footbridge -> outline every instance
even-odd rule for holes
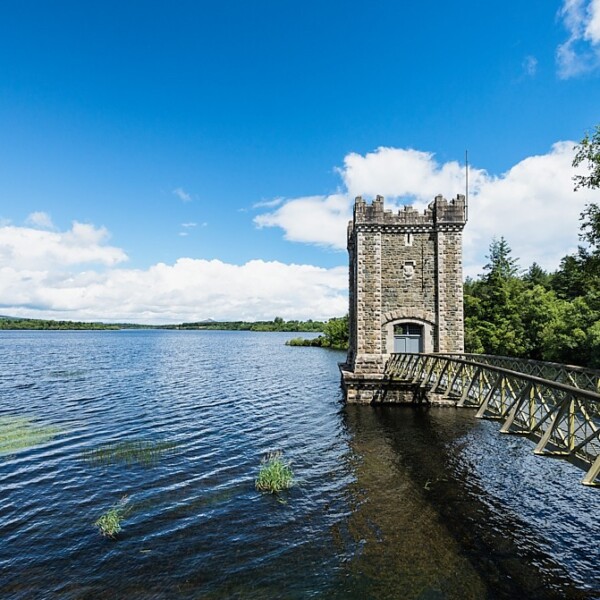
[[[527,436],[536,443],[534,454],[565,458],[586,471],[582,484],[600,487],[600,371],[553,363],[498,356],[467,354],[419,353],[399,353],[390,355],[385,365],[383,377],[378,386],[379,401],[385,402],[386,392],[400,388],[412,393],[414,402],[428,402],[450,403],[459,408],[473,408],[477,418],[499,420],[501,433]]]

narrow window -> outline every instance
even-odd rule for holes
[[[406,233],[405,236],[405,246],[412,246],[413,244],[413,234],[411,233]]]

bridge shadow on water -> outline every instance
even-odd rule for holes
[[[565,599],[600,598],[600,583],[593,564],[598,558],[598,530],[590,531],[583,526],[567,528],[570,543],[589,548],[588,563],[575,575],[558,564],[556,547],[568,540],[555,540],[554,549],[545,540],[538,524],[529,524],[510,503],[489,488],[485,480],[496,477],[508,488],[520,485],[523,494],[531,496],[533,507],[540,498],[556,495],[556,481],[540,484],[540,477],[528,477],[526,470],[540,464],[533,456],[530,463],[513,470],[505,468],[504,461],[492,461],[485,479],[476,468],[477,453],[464,452],[474,442],[493,445],[483,452],[500,453],[508,437],[497,435],[495,423],[474,420],[472,412],[452,408],[348,405],[344,409],[344,417],[356,460],[355,505],[346,525],[336,532],[340,546],[354,548],[345,563],[346,584],[337,598],[491,598]],[[577,494],[585,494],[589,500],[590,520],[594,529],[594,510],[598,508],[598,491],[577,486]],[[530,441],[510,437],[517,445],[517,454],[531,456]],[[570,519],[569,512],[579,508],[566,506],[557,519]],[[509,451],[507,461],[514,460]]]

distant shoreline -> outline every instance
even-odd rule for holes
[[[286,332],[321,333],[325,328],[325,323],[320,321],[299,321],[295,320],[287,321],[277,317],[271,321],[203,321],[177,324],[157,325],[122,323],[109,323],[35,319],[28,319],[13,317],[0,317],[0,330],[20,330],[53,331],[61,330],[76,331],[90,330],[92,331],[111,330],[150,329],[186,330],[216,330],[239,331]]]

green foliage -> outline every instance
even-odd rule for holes
[[[145,325],[126,323],[98,323],[15,318],[11,317],[0,317],[0,329],[15,330],[107,330],[130,329],[151,329],[218,330],[260,331],[269,332],[322,332],[325,324],[320,321],[314,321],[310,319],[306,321],[293,320],[285,321],[280,317],[275,317],[274,321],[257,321],[253,322],[239,321],[206,321],[187,323],[176,325]]]
[[[128,498],[124,496],[119,503],[113,506],[100,516],[94,523],[95,525],[103,536],[115,539],[117,535],[122,529],[121,524],[124,519],[128,515],[130,511],[127,505]]]
[[[308,339],[299,337],[293,338],[285,342],[285,345],[291,346],[310,347],[322,347],[323,336],[319,336],[314,338]]]
[[[592,203],[586,206],[580,217],[582,223],[580,235],[580,239],[588,243],[592,249],[592,254],[600,252],[600,208],[596,203]]]
[[[490,246],[488,258],[490,262],[484,266],[484,270],[487,271],[486,280],[492,280],[499,279],[508,280],[515,277],[518,272],[518,260],[511,257],[511,250],[505,238],[501,236],[500,240],[493,239]]]
[[[600,187],[600,125],[596,125],[591,133],[587,131],[581,142],[574,147],[576,153],[572,165],[575,169],[583,164],[588,170],[588,175],[583,175],[577,174],[572,177],[575,184],[575,191],[583,187],[592,189],[596,189]]]
[[[340,318],[331,318],[324,326],[323,331],[323,335],[310,339],[296,338],[286,341],[286,345],[293,346],[300,346],[328,348],[336,350],[347,350],[349,341],[349,320],[348,315]]]
[[[545,289],[551,289],[552,281],[552,276],[542,268],[535,261],[529,268],[523,276],[523,280],[527,283],[533,286],[538,285],[542,286]]]
[[[187,330],[223,330],[246,331],[269,332],[322,332],[324,327],[324,322],[310,320],[304,321],[293,320],[285,321],[279,317],[275,317],[274,321],[262,321],[248,322],[244,321],[222,322],[215,321],[203,322],[184,323],[176,326],[166,326],[162,328],[173,328]]]
[[[476,280],[467,279],[464,286],[465,346],[467,352],[495,354],[554,361],[592,367],[600,367],[600,210],[596,204],[590,204],[582,214],[581,238],[588,246],[579,248],[576,254],[564,257],[557,272],[549,274],[534,263],[522,277],[518,275],[517,261],[510,256],[510,249],[505,240],[493,241],[490,250],[490,262],[486,267],[486,273]]]
[[[25,319],[6,317],[0,317],[0,330],[112,330],[119,329],[119,325],[111,324],[84,322],[62,321],[31,319]]]
[[[324,341],[323,346],[335,349],[348,349],[349,331],[349,320],[348,315],[343,316],[345,317],[329,319],[324,328]]]
[[[171,452],[176,448],[176,443],[165,441],[135,440],[127,440],[108,444],[91,450],[85,451],[82,455],[82,459],[95,466],[107,466],[113,464],[119,463],[127,465],[133,465],[137,464],[146,467],[154,466],[164,454]]]
[[[268,453],[262,460],[258,476],[255,482],[255,486],[258,491],[268,492],[275,494],[292,487],[294,480],[293,472],[289,462],[284,461],[282,457],[282,452],[277,451]]]

